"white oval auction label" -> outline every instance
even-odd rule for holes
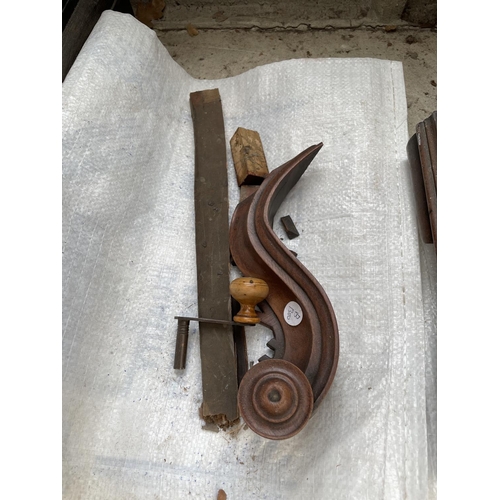
[[[287,323],[292,326],[298,326],[301,322],[303,317],[303,313],[301,308],[299,304],[294,301],[290,301],[286,306],[284,310],[284,318]]]

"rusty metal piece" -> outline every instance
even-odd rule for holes
[[[180,321],[185,321],[183,320],[191,321],[195,321],[201,323],[217,324],[224,325],[238,326],[242,326],[242,323],[233,321],[207,318],[187,317],[175,316],[174,319],[178,319]],[[248,326],[250,325],[246,325],[244,326]]]
[[[190,321],[195,321],[201,323],[229,325],[233,326],[233,329],[240,328],[233,333],[238,332],[240,336],[243,335],[243,342],[245,333],[243,327],[244,326],[255,326],[253,325],[244,325],[240,323],[232,321],[205,318],[187,317],[175,316],[174,318],[178,320],[178,324],[175,350],[174,369],[185,369],[186,365],[187,348],[189,335],[189,325]],[[246,368],[239,378],[240,382],[242,377],[246,372]],[[239,351],[241,356],[243,356],[242,348],[240,346]],[[246,358],[246,345],[245,347],[244,355]]]
[[[308,380],[302,371],[290,362],[280,359],[272,359],[260,362],[249,370],[241,382],[238,397],[240,413],[244,418],[247,425],[256,433],[266,438],[276,440],[290,438],[299,432],[307,423],[312,413],[314,402],[312,390]]]
[[[416,126],[416,132],[410,139],[407,146],[407,150],[412,176],[420,234],[424,243],[434,243],[437,250],[437,111]]]
[[[331,385],[337,368],[339,352],[339,340],[337,323],[332,306],[322,287],[312,275],[277,237],[272,228],[274,216],[285,197],[301,177],[322,146],[318,144],[307,149],[285,164],[272,171],[255,194],[248,197],[237,206],[232,219],[229,236],[231,253],[235,262],[244,275],[257,277],[267,281],[270,290],[267,299],[259,304],[261,323],[273,330],[274,338],[268,345],[274,352],[274,360],[282,359],[296,366],[305,376],[312,389],[314,410],[318,407]],[[246,411],[253,405],[244,399],[257,396],[242,392],[238,397],[240,410]],[[267,435],[269,429],[262,422],[254,424],[253,430],[261,435]],[[243,413],[245,420],[253,418],[250,414]],[[284,439],[292,431],[288,430],[285,437],[274,437],[274,439]],[[247,376],[260,365],[256,365],[249,370]],[[263,355],[261,363],[268,363]]]
[[[292,219],[289,215],[286,216],[281,218],[280,220],[289,239],[293,239],[299,236],[300,234],[297,229]]]
[[[174,364],[174,369],[185,369],[186,364],[186,360],[189,331],[189,318],[178,318],[178,324],[176,342]]]

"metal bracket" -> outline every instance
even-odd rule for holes
[[[174,369],[185,369],[186,364],[187,348],[189,333],[189,325],[190,321],[195,321],[200,323],[221,324],[236,326],[254,326],[252,325],[246,325],[237,322],[217,319],[204,318],[188,317],[176,316],[173,318],[178,320],[177,336],[176,341],[174,364]]]

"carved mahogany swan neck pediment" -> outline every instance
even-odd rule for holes
[[[233,215],[229,236],[231,253],[234,261],[244,276],[254,277],[265,281],[270,289],[267,298],[260,305],[259,315],[261,322],[273,331],[274,337],[267,345],[274,350],[274,358],[262,357],[259,363],[248,371],[241,382],[238,394],[240,412],[250,428],[260,435],[272,439],[283,439],[293,436],[303,428],[330,388],[337,368],[339,352],[339,338],[336,318],[328,296],[315,278],[273,232],[273,220],[282,202],[304,173],[323,145],[321,143],[310,147],[270,173],[256,192],[238,205]]]

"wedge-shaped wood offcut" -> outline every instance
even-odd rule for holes
[[[280,219],[282,224],[289,239],[293,239],[299,236],[300,235],[293,221],[289,215],[285,216]]]
[[[258,132],[239,127],[233,136],[230,142],[233,160],[237,177],[238,185],[260,185],[269,172],[260,136]]]

